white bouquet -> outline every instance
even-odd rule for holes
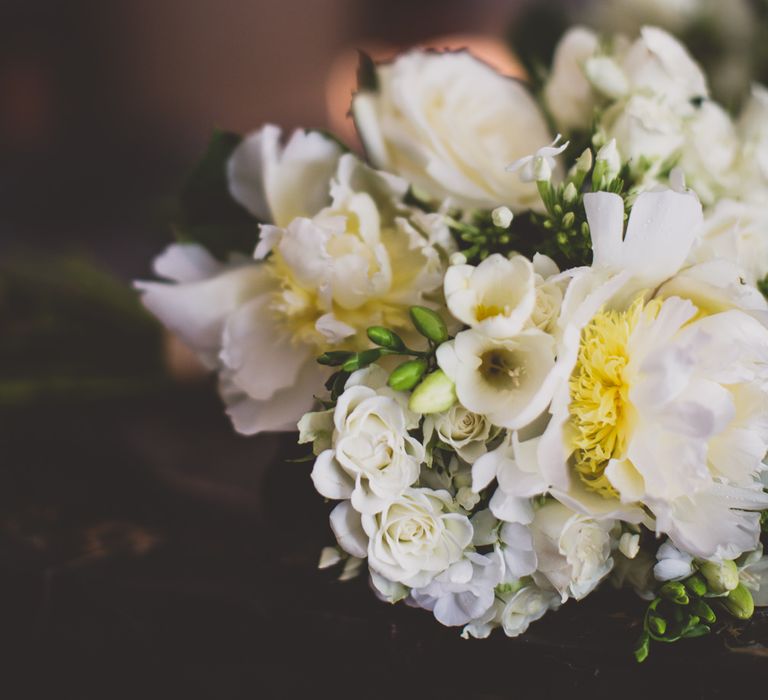
[[[352,110],[368,158],[361,159],[322,132],[296,131],[285,143],[272,125],[243,138],[219,134],[187,194],[188,213],[180,228],[187,241],[171,245],[154,263],[162,282],[138,282],[145,305],[219,374],[222,398],[238,432],[297,429],[316,455],[311,477],[319,494],[334,503],[329,519],[337,543],[322,552],[321,567],[341,566],[343,579],[367,569],[376,596],[431,610],[442,624],[463,628],[463,636],[485,637],[497,626],[512,637],[571,598],[581,600],[607,581],[632,588],[649,602],[636,655],[645,659],[651,642],[704,635],[719,616],[747,619],[768,597],[760,531],[768,500],[762,481],[768,438],[768,288],[768,91],[758,85],[738,120],[709,98],[706,77],[681,44],[663,30],[646,26],[637,38],[601,37],[577,27],[563,37],[540,97],[465,52],[410,52],[381,67],[364,60]],[[220,221],[200,202],[210,195],[219,203]]]

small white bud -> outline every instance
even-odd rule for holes
[[[640,539],[638,534],[626,532],[621,535],[618,546],[619,551],[628,559],[634,559],[639,552],[640,547],[639,546]]]
[[[512,223],[514,216],[512,211],[507,206],[501,206],[493,209],[491,216],[494,225],[500,228],[508,228]]]
[[[550,164],[549,159],[543,156],[538,156],[534,159],[533,166],[533,176],[535,181],[540,182],[544,181],[549,182],[552,175],[552,168]]]
[[[563,197],[564,201],[570,204],[574,202],[577,198],[578,192],[573,182],[570,182],[566,187],[563,193]]]
[[[676,167],[671,170],[669,177],[670,186],[674,191],[682,193],[686,192],[685,172],[680,167]]]
[[[611,139],[608,143],[601,147],[597,154],[597,161],[604,161],[606,170],[605,175],[606,179],[610,181],[617,176],[621,168],[621,159],[617,148],[615,139]]]
[[[450,265],[463,265],[467,263],[467,258],[462,252],[456,252],[450,255],[449,262]]]
[[[577,171],[587,173],[592,167],[593,161],[593,157],[592,152],[590,148],[586,148],[576,161],[576,167]]]

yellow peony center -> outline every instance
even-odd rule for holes
[[[570,379],[570,425],[573,431],[573,465],[579,477],[588,488],[607,498],[618,497],[617,492],[604,474],[610,459],[621,457],[625,453],[633,422],[633,409],[629,400],[630,378],[628,374],[629,356],[629,340],[638,322],[644,314],[650,314],[652,318],[658,314],[662,301],[654,300],[645,305],[640,297],[625,311],[601,311],[583,328],[577,361]]]

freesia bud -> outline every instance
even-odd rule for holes
[[[732,590],[725,599],[725,606],[732,615],[738,619],[748,619],[754,614],[754,601],[750,592],[741,582],[737,587]]]
[[[591,170],[593,162],[593,157],[592,152],[590,148],[586,148],[576,161],[576,167],[577,171],[584,173],[588,172]]]
[[[597,162],[605,162],[605,178],[609,181],[614,179],[618,174],[621,168],[621,159],[617,148],[615,139],[611,139],[608,143],[601,147],[597,154]]]
[[[448,410],[456,401],[455,386],[453,381],[448,378],[442,370],[437,370],[425,378],[412,393],[409,403],[409,408],[416,413],[425,414],[437,413]]]
[[[403,350],[405,345],[401,338],[395,333],[389,329],[379,326],[372,326],[367,329],[367,335],[372,342],[382,347],[394,350]]]
[[[511,224],[514,217],[513,213],[507,206],[501,206],[494,209],[491,215],[493,223],[496,227],[507,229]]]
[[[578,195],[578,191],[572,181],[566,187],[563,193],[563,198],[565,202],[571,204],[577,199]]]
[[[420,380],[424,374],[427,368],[427,364],[425,360],[421,359],[415,359],[403,363],[396,368],[390,375],[388,381],[388,385],[392,388],[398,391],[407,391],[413,388]]]
[[[427,307],[417,306],[412,306],[409,310],[412,322],[419,333],[433,342],[437,344],[444,342],[448,339],[448,332],[444,321],[437,313]]]
[[[467,258],[462,252],[456,252],[450,255],[449,262],[450,265],[463,265],[467,263]]]
[[[708,584],[711,591],[716,594],[722,594],[735,589],[739,583],[739,575],[735,562],[731,561],[726,561],[719,563],[707,561],[701,567],[701,572]]]

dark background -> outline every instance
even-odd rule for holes
[[[129,282],[149,275],[151,258],[171,239],[166,217],[172,198],[216,127],[245,133],[268,120],[285,126],[343,127],[344,91],[328,111],[328,78],[357,46],[387,51],[457,33],[494,39],[500,47],[522,4],[508,0],[258,0],[68,0],[5,0],[0,3],[0,653],[0,698],[306,697],[311,696],[422,697],[505,697],[525,693],[603,696],[721,696],[766,677],[766,662],[757,655],[724,651],[765,637],[763,623],[690,643],[685,649],[658,649],[640,670],[631,659],[639,603],[609,594],[577,608],[571,604],[535,627],[522,641],[465,642],[426,613],[377,603],[363,581],[342,584],[315,567],[320,547],[331,542],[324,503],[311,489],[308,463],[286,461],[303,455],[287,436],[238,437],[230,428],[216,396],[214,381],[169,358],[168,340],[137,306]]]

